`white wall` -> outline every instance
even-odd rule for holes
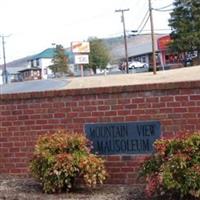
[[[48,67],[49,66],[53,64],[52,59],[47,58],[43,58],[41,59],[40,60],[40,66],[42,70],[42,79],[47,79],[49,75],[50,77],[52,74],[51,68],[50,70]]]

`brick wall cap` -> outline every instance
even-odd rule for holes
[[[41,98],[62,97],[67,96],[88,95],[108,94],[112,94],[124,92],[141,92],[157,90],[162,90],[183,89],[191,89],[200,88],[200,80],[198,81],[191,81],[175,82],[155,83],[148,84],[132,85],[117,86],[103,87],[90,88],[74,89],[67,89],[50,91],[34,92],[20,93],[4,94],[0,95],[0,101],[6,101],[16,99],[14,100],[27,99],[31,99],[35,98],[36,99]]]

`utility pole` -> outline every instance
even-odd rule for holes
[[[121,18],[123,25],[124,39],[125,54],[126,66],[126,73],[128,74],[129,73],[128,64],[128,57],[127,44],[126,31],[125,24],[124,13],[125,11],[129,11],[129,9],[118,9],[120,10],[115,10],[115,12],[121,12],[122,15]]]
[[[3,76],[5,79],[4,80],[7,85],[8,81],[8,76],[6,62],[5,46],[5,37],[9,37],[7,36],[1,35],[0,37],[2,38],[2,42],[3,54],[4,67],[3,72]]]
[[[152,46],[152,52],[153,58],[152,56],[153,60],[153,73],[155,76],[156,72],[156,60],[155,45],[155,40],[154,29],[153,18],[152,11],[152,7],[151,0],[149,0],[149,9],[150,17],[151,31]]]

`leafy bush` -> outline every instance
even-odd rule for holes
[[[147,182],[146,188],[146,192],[148,196],[152,198],[161,197],[163,200],[165,196],[167,200],[174,199],[182,199],[186,200],[193,199],[200,199],[200,133],[195,133],[191,134],[185,134],[181,136],[171,139],[162,139],[158,140],[154,143],[155,153],[147,160],[143,164],[142,169],[140,175],[145,177]]]
[[[83,134],[73,133],[68,132],[63,130],[58,130],[52,135],[48,135],[40,136],[35,147],[34,155],[31,161],[30,166],[30,170],[33,176],[40,180],[42,184],[44,191],[48,193],[60,192],[65,191],[69,191],[74,186],[73,184],[76,178],[82,177],[85,184],[89,187],[94,187],[98,183],[102,184],[106,177],[106,173],[104,165],[104,161],[100,158],[90,153],[91,145],[87,139]]]

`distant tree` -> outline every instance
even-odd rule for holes
[[[198,57],[200,60],[200,1],[198,0],[192,0],[192,12],[194,20],[193,19],[194,27],[194,38],[193,38],[195,46],[196,46],[196,50],[198,51]]]
[[[62,45],[56,45],[55,52],[53,53],[55,53],[53,58],[52,61],[53,64],[50,66],[49,67],[55,75],[59,75],[58,74],[62,76],[63,75],[68,73],[69,72],[68,67],[68,58],[66,54],[65,55],[65,50]]]
[[[174,8],[171,14],[171,17],[169,21],[169,25],[171,26],[172,30],[171,36],[173,41],[171,45],[172,49],[178,52],[185,53],[185,54],[195,52],[193,51],[198,51],[199,59],[200,57],[200,1],[198,0],[174,0]]]
[[[89,61],[89,65],[88,63],[87,67],[92,69],[94,72],[95,74],[97,68],[105,69],[108,63],[110,62],[111,58],[109,51],[107,48],[107,47],[103,41],[103,40],[96,38],[89,38],[88,40],[90,43],[90,48]]]

